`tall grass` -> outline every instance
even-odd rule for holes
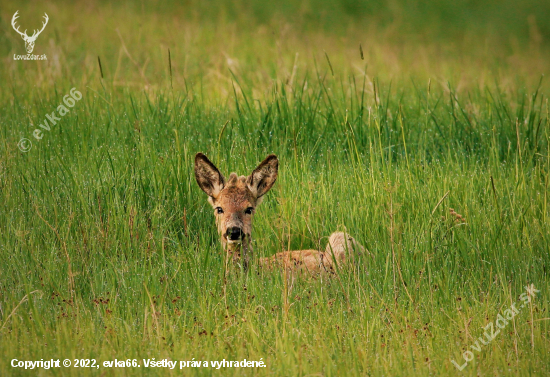
[[[0,375],[35,374],[11,367],[10,360],[71,359],[138,359],[142,368],[60,369],[52,375],[163,375],[167,374],[226,375],[443,375],[459,373],[450,360],[463,364],[461,355],[484,332],[483,328],[518,299],[528,283],[542,291],[494,341],[480,351],[461,374],[544,375],[550,362],[548,351],[549,244],[548,205],[549,129],[548,84],[542,76],[548,69],[545,25],[521,18],[532,11],[528,2],[516,12],[508,36],[491,32],[500,26],[483,17],[487,30],[468,28],[462,34],[435,35],[456,11],[444,1],[428,9],[435,19],[422,26],[420,15],[407,27],[388,20],[413,5],[401,1],[397,10],[382,2],[375,8],[346,1],[329,17],[326,3],[309,2],[297,13],[296,3],[237,5],[224,2],[209,7],[201,3],[158,5],[93,3],[47,4],[51,24],[36,46],[48,55],[47,62],[13,62],[12,53],[22,53],[23,43],[6,30],[0,49],[8,52],[2,72],[0,138]],[[276,153],[281,161],[278,181],[254,217],[254,239],[257,257],[288,249],[323,248],[331,231],[344,228],[368,248],[352,267],[331,278],[294,277],[286,285],[282,271],[231,271],[224,290],[224,259],[210,206],[193,179],[193,157],[198,150],[207,154],[224,173],[248,174],[267,153]],[[141,358],[181,360],[265,360],[266,369],[177,370],[145,369]],[[74,86],[83,93],[83,99],[38,142],[31,133]],[[25,154],[16,149],[20,137],[30,138],[34,147]],[[39,16],[47,7],[31,2],[18,5]],[[4,30],[16,6],[12,4],[1,11]],[[462,13],[467,25],[486,13]],[[413,36],[401,33],[409,27],[419,31]],[[451,208],[466,219],[458,222]],[[105,74],[99,75],[98,54]],[[501,11],[512,15],[512,5]],[[363,20],[374,21],[364,29]]]

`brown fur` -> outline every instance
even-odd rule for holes
[[[324,252],[313,250],[288,251],[278,253],[268,258],[260,258],[260,266],[266,268],[281,267],[302,272],[306,272],[313,275],[335,272],[335,262],[338,267],[343,267],[348,263],[349,259],[346,255],[352,255],[362,253],[365,249],[352,237],[343,232],[335,232],[329,237],[329,241]]]
[[[213,207],[217,225],[222,244],[227,253],[227,257],[238,264],[242,263],[243,269],[247,271],[252,255],[251,237],[252,229],[252,220],[256,207],[261,203],[262,197],[275,183],[278,173],[278,161],[276,155],[270,155],[247,177],[231,173],[228,182],[204,154],[198,153],[195,158],[195,174],[198,185],[209,197],[209,201]],[[326,273],[333,273],[335,269],[335,263],[340,267],[348,263],[351,256],[364,251],[363,247],[352,237],[342,232],[335,232],[329,237],[329,241],[324,252],[315,250],[304,250],[280,252],[268,258],[260,258],[259,265],[264,268],[282,267],[291,270],[306,272],[313,274]],[[232,241],[229,235],[232,229],[240,229],[241,235],[237,241]]]

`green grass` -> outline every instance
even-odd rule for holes
[[[549,12],[547,4],[504,4],[495,14],[489,1],[474,9],[445,1],[416,7],[408,2],[363,4],[344,0],[334,8],[327,2],[236,3],[222,1],[208,8],[202,2],[182,4],[12,3],[0,11],[0,50],[2,58],[0,101],[0,375],[321,375],[326,376],[545,375],[549,364],[549,206],[550,126],[547,73],[550,67],[549,31],[542,17]],[[283,271],[242,273],[231,268],[224,283],[224,260],[211,208],[193,176],[193,156],[200,150],[227,175],[231,170],[246,175],[269,153],[277,153],[280,161],[279,179],[254,216],[255,255],[268,256],[285,249],[323,248],[333,230],[346,229],[369,249],[352,267],[331,278],[285,280]],[[461,373],[452,365],[451,358],[463,365],[462,355],[484,332],[483,328],[515,303],[530,283],[541,291],[489,345],[483,347]],[[15,62],[12,55],[25,53],[23,41],[11,30],[10,18],[18,8],[22,27],[31,29],[45,10],[51,20],[33,52],[49,56],[45,62]],[[145,369],[142,358],[181,360],[264,360],[267,368],[190,368],[185,370]],[[62,368],[39,372],[11,368],[11,359],[96,359],[101,369]],[[31,134],[75,86],[84,96],[39,142]],[[103,368],[103,360],[138,359],[142,368]],[[23,154],[16,146],[22,136],[34,142],[31,150]],[[465,217],[466,223],[455,222],[450,208]]]

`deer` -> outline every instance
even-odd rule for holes
[[[226,261],[231,260],[247,272],[253,259],[252,238],[252,221],[257,208],[262,201],[264,196],[273,186],[277,179],[279,162],[277,156],[273,154],[268,155],[252,172],[249,176],[239,176],[234,172],[230,174],[227,180],[213,163],[202,153],[196,153],[194,170],[197,183],[201,190],[208,195],[208,201],[214,209],[215,220],[223,247],[226,253]],[[320,251],[311,249],[279,252],[270,257],[259,258],[259,267],[268,271],[278,267],[293,271],[304,272],[312,275],[329,274],[334,274],[337,268],[344,267],[357,255],[365,251],[364,247],[353,238],[345,232],[335,232],[330,235],[325,251]]]
[[[37,38],[45,28],[48,22],[49,18],[47,14],[44,15],[45,21],[40,31],[34,30],[33,35],[28,37],[26,29],[25,32],[20,32],[19,28],[16,24],[16,20],[18,17],[18,11],[16,11],[12,18],[11,24],[14,30],[21,35],[25,42],[25,46],[28,53],[31,54],[33,51],[35,42]]]

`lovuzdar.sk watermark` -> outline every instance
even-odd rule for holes
[[[491,341],[495,339],[502,329],[504,329],[515,316],[519,314],[520,310],[526,306],[535,297],[536,293],[540,291],[535,288],[533,284],[525,287],[526,293],[520,294],[520,299],[523,303],[517,308],[515,304],[511,304],[509,309],[504,310],[502,314],[498,314],[495,323],[491,322],[483,328],[485,331],[482,337],[480,337],[475,342],[475,344],[470,346],[473,351],[467,350],[462,355],[466,363],[460,365],[453,359],[450,360],[457,369],[461,372],[474,358],[474,353],[471,351],[481,352],[483,346],[487,346]]]
[[[14,54],[14,60],[47,60],[47,56],[44,54],[38,55],[30,54],[24,55],[20,55]]]
[[[11,23],[13,28],[22,38],[25,42],[25,47],[27,51],[27,55],[20,55],[14,54],[14,60],[48,60],[45,54],[38,55],[32,54],[34,49],[35,41],[45,28],[48,23],[49,19],[48,15],[45,13],[44,17],[45,21],[44,21],[40,30],[34,30],[33,35],[29,36],[26,29],[23,33],[19,30],[19,26],[17,26],[16,21],[18,17],[18,11],[16,11],[12,18]]]

